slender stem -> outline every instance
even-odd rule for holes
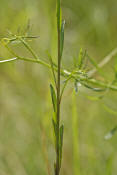
[[[77,80],[77,79],[82,82],[83,81],[91,84],[92,85],[98,86],[103,88],[107,88],[114,91],[117,91],[117,86],[106,83],[103,82],[98,80],[92,79],[87,79],[86,77],[82,77],[79,75],[72,74],[72,72],[70,72],[64,69],[60,69],[62,70],[60,71],[62,76],[65,77],[69,77],[71,74],[71,79],[75,79]],[[51,67],[51,65],[50,65],[44,61],[40,60],[41,59],[37,60],[29,58],[22,57],[18,56],[15,57],[17,58],[12,58],[8,60],[4,60],[0,61],[0,64],[3,63],[14,61],[19,60],[17,59],[22,60],[27,62],[31,62],[35,63],[40,64],[50,69]],[[58,70],[55,66],[54,69],[55,71],[59,71]]]
[[[38,57],[32,49],[28,44],[29,43],[25,42],[25,40],[21,38],[19,38],[19,39],[30,52],[35,59],[38,60],[39,58]]]
[[[69,77],[71,74],[71,79],[75,79],[77,80],[77,79],[82,82],[83,81],[91,84],[92,85],[98,86],[103,88],[107,88],[114,91],[117,91],[117,86],[106,83],[103,82],[98,80],[92,79],[87,79],[86,77],[82,77],[79,75],[72,74],[72,72],[70,72],[64,69],[61,69],[61,76],[65,77]],[[12,58],[8,60],[4,60],[0,61],[0,64],[3,63],[14,61],[19,60],[17,59],[22,60],[27,62],[31,62],[35,63],[40,64],[50,69],[51,67],[51,65],[50,65],[44,61],[40,60],[36,60],[34,59],[28,58],[17,56],[15,57],[17,58],[13,58],[12,60]],[[55,71],[59,71],[58,70],[55,66],[54,69]]]
[[[73,73],[69,71],[64,69],[61,69],[61,65],[60,68],[59,73],[63,76],[68,78],[70,75],[72,79],[75,79],[79,81],[80,82],[84,81],[85,82],[90,83],[92,85],[98,86],[103,88],[107,88],[114,91],[117,91],[117,86],[115,85],[113,85],[109,83],[109,85],[106,81],[106,83],[98,80],[80,76],[81,75],[75,74],[71,74]],[[40,59],[37,60],[35,59],[22,57],[17,55],[12,49],[7,46],[9,45],[4,45],[9,51],[11,54],[15,56],[15,58],[12,58],[8,60],[4,60],[0,61],[0,63],[4,63],[12,61],[16,61],[17,59],[29,62],[31,62],[35,63],[40,64],[50,69],[51,67],[51,65]],[[54,65],[53,67],[56,72],[58,72],[58,68]]]
[[[56,164],[55,175],[59,175],[60,166],[59,163],[60,162],[59,159],[59,139],[60,135],[59,137],[60,133],[59,135],[60,118],[60,83],[61,67],[61,63],[60,48],[60,0],[56,0],[58,1],[57,4],[58,4],[57,11],[57,23],[58,39],[58,63],[57,78],[57,137],[56,152]]]
[[[72,76],[74,73],[75,72],[71,72],[71,73],[65,81],[64,85],[61,91],[60,98],[60,102],[61,102],[63,94],[68,82],[72,77]]]
[[[95,79],[87,79],[87,77],[83,77],[79,75],[72,74],[73,73],[64,69],[61,69],[60,74],[61,72],[61,75],[65,77],[69,77],[71,75],[71,78],[74,79],[78,80],[82,82],[83,81],[91,84],[92,85],[98,86],[103,88],[107,88],[114,91],[117,91],[117,86],[106,83]],[[41,60],[37,60],[20,57],[17,57],[18,59],[29,62],[37,63],[42,65],[50,69],[51,67],[49,64]],[[58,70],[55,66],[54,69],[55,71],[59,71]]]
[[[61,43],[60,39],[61,40],[60,32],[61,33],[60,29],[61,31],[60,26],[60,0],[55,1],[57,2],[57,24],[58,40],[58,62],[57,69],[58,67],[57,72],[57,115],[56,113],[57,117],[56,115],[57,120],[57,124],[56,133],[57,131],[56,142],[57,142],[56,145],[56,162],[55,175],[59,175],[60,171],[60,151],[59,146],[60,134],[59,130],[60,126],[60,90],[61,92],[60,88],[60,84],[61,72],[61,56],[60,51]]]

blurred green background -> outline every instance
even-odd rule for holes
[[[49,84],[53,81],[51,72],[43,66],[31,63],[20,61],[0,65],[0,175],[51,175],[53,172],[53,163],[55,159],[52,125],[51,121],[52,115],[52,107],[49,89]],[[102,100],[94,101],[87,99],[87,96],[96,96],[100,95],[84,88],[80,87],[79,93],[74,96],[73,91],[73,84],[69,83],[64,95],[62,103],[61,116],[65,126],[63,154],[63,163],[61,171],[61,175],[101,175],[113,175],[117,173],[117,168],[116,164],[117,160],[117,134],[110,140],[105,141],[104,136],[117,124],[116,113],[111,110],[116,110],[117,102],[116,92],[110,91]],[[69,70],[73,69],[73,58],[77,57],[80,47],[87,50],[89,55],[99,62],[115,48],[117,47],[117,1],[113,0],[89,0],[62,0],[62,4],[63,16],[66,21],[65,34],[65,42],[63,58],[63,66]],[[46,50],[50,52],[55,62],[56,60],[56,45],[57,41],[56,26],[56,4],[55,0],[22,0],[18,1],[14,0],[0,0],[0,37],[8,37],[8,30],[14,34],[23,32],[26,28],[28,21],[30,21],[30,34],[41,37],[29,43],[42,59],[48,61]],[[113,68],[117,57],[113,57],[112,61],[104,68],[106,77],[111,81],[113,77]],[[0,60],[13,57],[1,44],[0,44]],[[14,45],[17,53],[22,56],[31,56],[22,45]],[[107,106],[111,109],[109,113],[107,110]]]

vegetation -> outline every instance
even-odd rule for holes
[[[16,174],[20,173],[27,174],[52,174],[56,175],[63,174],[69,174],[67,171],[68,167],[73,170],[73,174],[86,174],[87,171],[82,170],[82,162],[86,162],[82,158],[83,148],[84,146],[79,138],[81,129],[79,124],[78,116],[86,116],[85,110],[88,104],[85,103],[85,99],[77,105],[77,94],[83,98],[93,101],[88,107],[91,108],[89,115],[96,115],[96,111],[103,117],[97,107],[100,103],[104,109],[108,114],[115,115],[117,114],[116,109],[107,104],[109,95],[114,97],[117,90],[117,66],[115,62],[112,74],[110,70],[110,75],[106,75],[109,68],[105,70],[104,67],[117,53],[117,49],[116,48],[98,64],[89,54],[87,50],[80,48],[78,56],[73,57],[73,66],[69,66],[69,70],[62,65],[64,59],[63,54],[64,48],[64,35],[65,21],[63,18],[60,0],[57,0],[57,10],[56,14],[57,18],[57,27],[55,27],[57,32],[53,31],[51,39],[57,36],[57,46],[55,41],[53,40],[51,54],[48,50],[45,56],[48,59],[41,59],[36,52],[37,48],[35,47],[35,51],[29,42],[41,37],[29,34],[29,23],[24,30],[15,35],[10,32],[8,37],[1,39],[1,46],[3,50],[2,53],[6,52],[4,48],[13,56],[8,59],[1,59],[0,64],[6,74],[7,70],[5,70],[6,63],[10,62],[8,69],[8,74],[15,83],[21,82],[25,84],[27,82],[18,79],[19,74],[17,74],[12,66],[14,65],[18,66],[17,62],[25,61],[28,64],[32,63],[25,70],[28,77],[28,84],[26,86],[35,86],[35,91],[33,96],[32,93],[32,89],[29,89],[27,101],[29,105],[25,105],[26,101],[24,99],[24,108],[20,109],[25,116],[22,119],[21,124],[17,129],[18,121],[13,117],[9,127],[9,121],[8,123],[7,133],[9,130],[9,138],[15,130],[20,133],[19,136],[21,136],[27,132],[26,137],[28,136],[27,144],[23,143],[23,148],[24,154],[21,150],[17,150],[17,146],[21,148],[20,144],[22,141],[18,139],[19,143],[14,146],[15,150],[8,152],[8,156],[4,155],[7,151],[1,146],[1,174]],[[53,113],[52,122],[50,122],[50,114],[44,112],[46,105],[49,106],[50,100],[47,92],[46,95],[42,93],[45,100],[39,99],[37,95],[38,93],[38,85],[45,87],[46,83],[39,80],[39,84],[33,78],[33,72],[29,72],[33,63],[42,65],[52,72],[53,79],[50,85],[50,90],[53,109]],[[61,169],[63,154],[63,144],[68,132],[72,133],[72,144],[68,144],[73,147],[73,159],[63,172]],[[90,174],[92,165],[93,167],[93,172],[98,175],[100,171],[96,165],[97,158],[95,149],[92,148],[87,151],[88,154],[87,159],[91,164],[90,168],[86,167]],[[73,85],[72,90],[72,102],[71,102],[62,108],[61,104],[64,96],[64,91],[68,84]],[[113,168],[113,154],[110,154],[104,163],[103,170],[105,174],[112,174]],[[113,125],[110,131],[104,133],[100,143],[103,141],[103,145],[107,145],[107,141],[115,134],[117,129],[116,125]],[[66,120],[68,121],[68,129],[65,130],[66,133],[64,137],[64,126],[62,121],[61,123],[61,116],[63,117],[64,108],[68,110],[68,116],[70,104],[71,106],[71,117],[67,116]],[[54,154],[49,152],[47,140],[53,142],[53,138],[51,135],[52,130],[50,131],[52,125],[53,125],[54,141],[56,155],[56,159]],[[39,104],[39,113],[35,112],[36,117],[42,113],[44,117],[34,119],[34,117],[27,123],[26,114],[33,115],[34,111],[38,111],[38,107],[37,103]],[[38,150],[42,150],[42,158],[39,158],[39,163],[37,163],[36,157]],[[98,127],[95,120],[93,126],[93,131],[90,129],[91,134]],[[29,146],[31,137],[36,140],[33,146]],[[54,173],[52,167],[51,167],[49,159],[54,162]],[[44,71],[43,69],[35,72],[35,76]],[[91,142],[91,138],[96,139],[96,131],[94,136],[87,139]],[[3,146],[6,145],[4,138],[5,132],[3,135]],[[12,107],[15,109],[16,116],[19,109]],[[20,95],[25,97],[26,92],[24,88],[24,94]],[[44,172],[44,166],[46,166],[47,172]],[[23,127],[25,132],[22,131],[22,125],[27,125]],[[22,56],[21,49],[26,56]],[[88,126],[93,122],[90,119]],[[19,69],[25,64],[20,64]],[[24,160],[24,155],[29,158]],[[33,71],[39,69],[34,67]],[[30,109],[28,114],[26,108]],[[10,157],[14,157],[13,158],[10,163]],[[86,118],[82,119],[87,123]],[[94,106],[94,101],[96,102],[96,106]],[[15,134],[13,137],[17,140]],[[108,148],[105,154],[108,154]],[[36,101],[32,101],[34,97]],[[30,124],[33,120],[34,124]],[[10,144],[8,140],[8,148]],[[35,153],[31,151],[35,149]],[[41,140],[38,137],[40,134]],[[12,131],[12,124],[14,129]],[[22,50],[24,46],[25,50]],[[23,140],[23,137],[19,138]],[[26,144],[26,150],[24,148]],[[66,153],[67,157],[69,153]],[[100,156],[98,160],[101,160]],[[69,87],[67,91],[69,92]],[[57,54],[54,52],[57,51]],[[15,121],[15,124],[12,123]],[[51,156],[48,155],[51,153]],[[23,102],[22,98],[21,102]]]

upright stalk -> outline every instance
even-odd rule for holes
[[[61,62],[60,47],[60,0],[57,0],[57,24],[58,40],[58,64],[57,79],[57,137],[56,152],[56,164],[55,175],[59,175],[60,166],[59,162],[60,164],[59,155],[60,155],[59,150],[59,136],[60,138],[59,134],[60,135],[59,131],[60,123],[60,78]]]

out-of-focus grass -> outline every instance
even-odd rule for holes
[[[0,65],[0,149],[0,175],[37,175],[41,174],[44,175],[51,171],[51,173],[55,154],[53,150],[53,142],[51,118],[52,116],[52,109],[49,91],[49,83],[51,80],[49,71],[39,65],[17,61],[17,62]],[[64,66],[69,69],[73,67],[73,57],[78,55],[79,48],[82,47],[87,49],[89,54],[98,62],[116,46],[117,37],[116,32],[117,25],[116,22],[117,14],[116,10],[117,4],[116,0],[108,1],[96,1],[90,0],[78,1],[62,0],[63,15],[66,20],[65,39],[65,47],[63,59]],[[77,105],[79,133],[79,142],[80,172],[82,175],[91,174],[89,175],[109,174],[116,173],[117,170],[116,165],[117,158],[116,151],[117,144],[116,135],[109,141],[105,141],[104,137],[107,132],[115,126],[117,122],[116,118],[116,114],[109,113],[104,109],[104,104],[115,110],[116,109],[117,98],[114,92],[109,92],[103,100],[99,101],[91,101],[85,97],[88,96],[97,96],[97,94],[85,89],[81,87],[79,92],[76,97],[77,101]],[[17,0],[0,0],[0,36],[2,37],[6,36],[8,30],[15,34],[18,31],[24,30],[28,20],[30,19],[31,27],[31,34],[40,36],[40,38],[30,43],[40,57],[46,59],[47,57],[46,50],[49,50],[54,58],[52,59],[56,60],[56,34],[55,9],[56,5],[54,0],[39,1],[25,0],[15,1]],[[65,174],[69,175],[73,174],[73,153],[75,152],[72,140],[73,140],[73,130],[71,124],[73,120],[72,115],[73,114],[71,101],[72,95],[73,85],[69,84],[64,95],[62,106],[62,119],[65,124],[65,128],[63,156],[63,164],[61,174]],[[114,58],[105,69],[107,72],[106,76],[111,80],[113,75],[112,71],[115,60]],[[2,59],[11,57],[11,55],[0,45],[0,58]],[[16,47],[16,51],[22,55],[30,55],[20,45]]]

